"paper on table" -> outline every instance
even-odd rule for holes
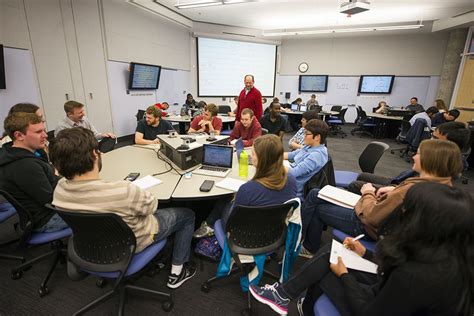
[[[341,257],[343,262],[346,267],[352,269],[376,274],[378,266],[370,261],[363,258],[358,255],[354,252],[345,248],[342,244],[335,240],[333,240],[332,243],[330,258],[330,263],[337,263],[338,257]]]
[[[134,181],[131,183],[141,188],[142,189],[146,189],[162,183],[162,181],[150,175],[148,175],[144,177]]]
[[[241,185],[242,185],[247,182],[246,181],[230,178],[226,178],[221,181],[215,184],[217,185],[215,186],[226,189],[236,192],[237,192]]]
[[[318,197],[322,199],[332,203],[346,208],[354,208],[361,196],[345,190],[330,185],[326,185],[318,192]]]

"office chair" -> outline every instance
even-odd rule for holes
[[[285,221],[287,217],[295,208],[297,203],[286,203],[281,205],[261,206],[236,206],[233,210],[228,220],[224,231],[220,220],[216,221],[214,228],[215,235],[221,247],[223,248],[225,239],[237,266],[233,268],[229,275],[222,277],[214,276],[203,283],[200,290],[207,293],[211,290],[211,284],[217,281],[223,280],[239,271],[243,275],[247,275],[247,270],[240,260],[238,255],[259,255],[272,253],[285,246],[287,225]],[[251,314],[251,295],[248,291],[248,308],[242,314]],[[265,270],[264,274],[268,275],[276,279],[280,278],[279,277]]]
[[[344,137],[348,135],[343,131],[341,126],[345,124],[345,114],[347,110],[347,108],[345,108],[340,111],[338,115],[334,117],[330,116],[326,121],[330,128],[330,132],[334,135],[340,134],[343,139]]]
[[[55,138],[54,131],[56,130],[50,130],[52,131],[48,131],[47,133],[48,139],[47,137],[48,141],[50,141]]]
[[[334,169],[331,157],[329,157],[327,163],[314,175],[305,183],[304,188],[304,197],[306,197],[312,189],[318,188],[319,189],[323,188],[325,185],[329,185],[336,186],[335,175]]]
[[[373,173],[378,162],[384,153],[390,147],[386,143],[374,141],[368,144],[359,157],[359,165],[362,172]],[[348,187],[350,183],[356,180],[359,174],[355,172],[347,171],[336,170],[335,173],[336,182],[336,186],[346,188]]]
[[[223,114],[227,115],[228,113],[232,111],[230,106],[228,105],[219,105],[218,108],[218,114]]]
[[[400,132],[396,139],[397,142],[400,143],[405,143],[406,136],[411,127],[411,125],[409,121],[404,119],[401,122]],[[405,151],[406,147],[407,146],[400,148],[396,149],[394,148],[390,150],[391,154],[395,154],[396,150],[397,151],[401,154]]]
[[[338,105],[333,105],[330,110],[331,111],[340,112],[342,110],[342,106]]]
[[[41,283],[38,292],[41,298],[49,293],[49,288],[47,287],[47,283],[53,272],[58,262],[64,260],[64,246],[61,239],[68,237],[73,233],[69,227],[55,232],[33,232],[34,222],[31,213],[26,209],[6,191],[0,190],[0,194],[14,207],[19,217],[19,227],[21,234],[19,246],[23,248],[29,248],[46,244],[50,244],[53,249],[12,269],[11,274],[12,279],[16,280],[21,278],[23,276],[23,272],[30,268],[35,263],[48,258],[51,256],[54,258],[46,276]]]
[[[351,130],[351,135],[353,135],[356,133],[364,134],[369,136],[374,138],[374,134],[369,130],[375,130],[376,126],[377,126],[373,120],[368,118],[366,112],[362,109],[361,105],[356,107],[357,115],[356,121],[357,127]]]
[[[0,224],[2,224],[6,222],[11,218],[16,215],[16,211],[12,205],[10,203],[6,202],[0,202]],[[11,260],[17,260],[22,262],[22,264],[25,260],[25,258],[21,256],[17,256],[3,253],[0,253],[0,259]],[[2,248],[18,241],[18,239],[14,239],[1,244],[0,243],[0,248]]]
[[[314,311],[314,316],[341,316],[341,315],[329,298],[326,294],[322,294],[315,303],[314,306],[313,313]]]
[[[138,121],[144,118],[145,116],[146,111],[144,110],[138,110],[136,116],[135,114],[137,121]]]
[[[127,291],[133,291],[150,294],[167,299],[162,304],[162,309],[170,312],[174,304],[170,294],[132,285],[130,281],[144,272],[144,268],[150,263],[163,248],[166,243],[166,239],[150,245],[139,253],[135,253],[136,247],[136,238],[129,226],[117,215],[113,213],[82,213],[67,211],[51,205],[46,206],[51,209],[55,210],[72,229],[73,233],[68,243],[68,276],[74,280],[80,280],[89,274],[100,278],[115,279],[112,289],[80,309],[74,315],[82,314],[115,295],[120,295],[119,308],[119,315],[123,315]]]
[[[411,157],[415,154],[420,144],[423,140],[431,138],[431,131],[427,124],[426,120],[422,119],[416,119],[414,123],[410,128],[407,133],[404,141],[407,145],[401,152],[400,157],[404,157],[407,162],[411,162]]]
[[[110,151],[114,150],[115,146],[117,142],[117,138],[105,137],[99,141],[99,151],[103,153],[106,153]]]

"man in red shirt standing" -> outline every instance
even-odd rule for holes
[[[244,80],[245,88],[240,92],[239,98],[236,116],[236,121],[240,121],[242,109],[249,108],[254,112],[254,114],[258,121],[262,116],[263,111],[262,104],[262,95],[259,90],[254,87],[254,79],[253,75],[245,75]]]
[[[241,121],[235,123],[235,126],[232,131],[230,135],[229,141],[232,141],[236,139],[241,138],[245,147],[249,147],[253,145],[253,141],[262,134],[262,129],[260,124],[258,120],[256,119],[252,110],[247,108],[242,111],[241,116]]]

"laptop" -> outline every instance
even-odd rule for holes
[[[307,110],[307,106],[305,105],[300,105],[300,112],[306,112]]]
[[[295,103],[291,105],[291,110],[294,111],[298,111],[298,104]]]
[[[226,177],[230,172],[232,168],[233,156],[233,146],[228,146],[209,144],[203,144],[203,161],[201,166],[193,171],[194,174],[198,174],[210,176],[221,177]]]

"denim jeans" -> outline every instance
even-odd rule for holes
[[[317,252],[320,246],[322,232],[325,225],[338,229],[350,235],[355,236],[361,234],[366,234],[365,230],[361,222],[353,210],[339,206],[318,198],[319,189],[313,189],[308,195],[302,206],[301,213],[303,226],[302,231],[304,242],[303,244],[306,249],[312,253]]]
[[[158,209],[154,215],[157,218],[159,227],[158,233],[154,237],[155,241],[161,240],[175,233],[175,237],[173,250],[172,263],[174,265],[181,265],[188,261],[190,256],[191,244],[192,237],[194,230],[195,215],[191,209],[179,207]]]
[[[68,227],[67,223],[63,221],[63,219],[56,213],[55,213],[46,224],[41,227],[34,230],[36,232],[53,232],[58,231],[64,229]]]

